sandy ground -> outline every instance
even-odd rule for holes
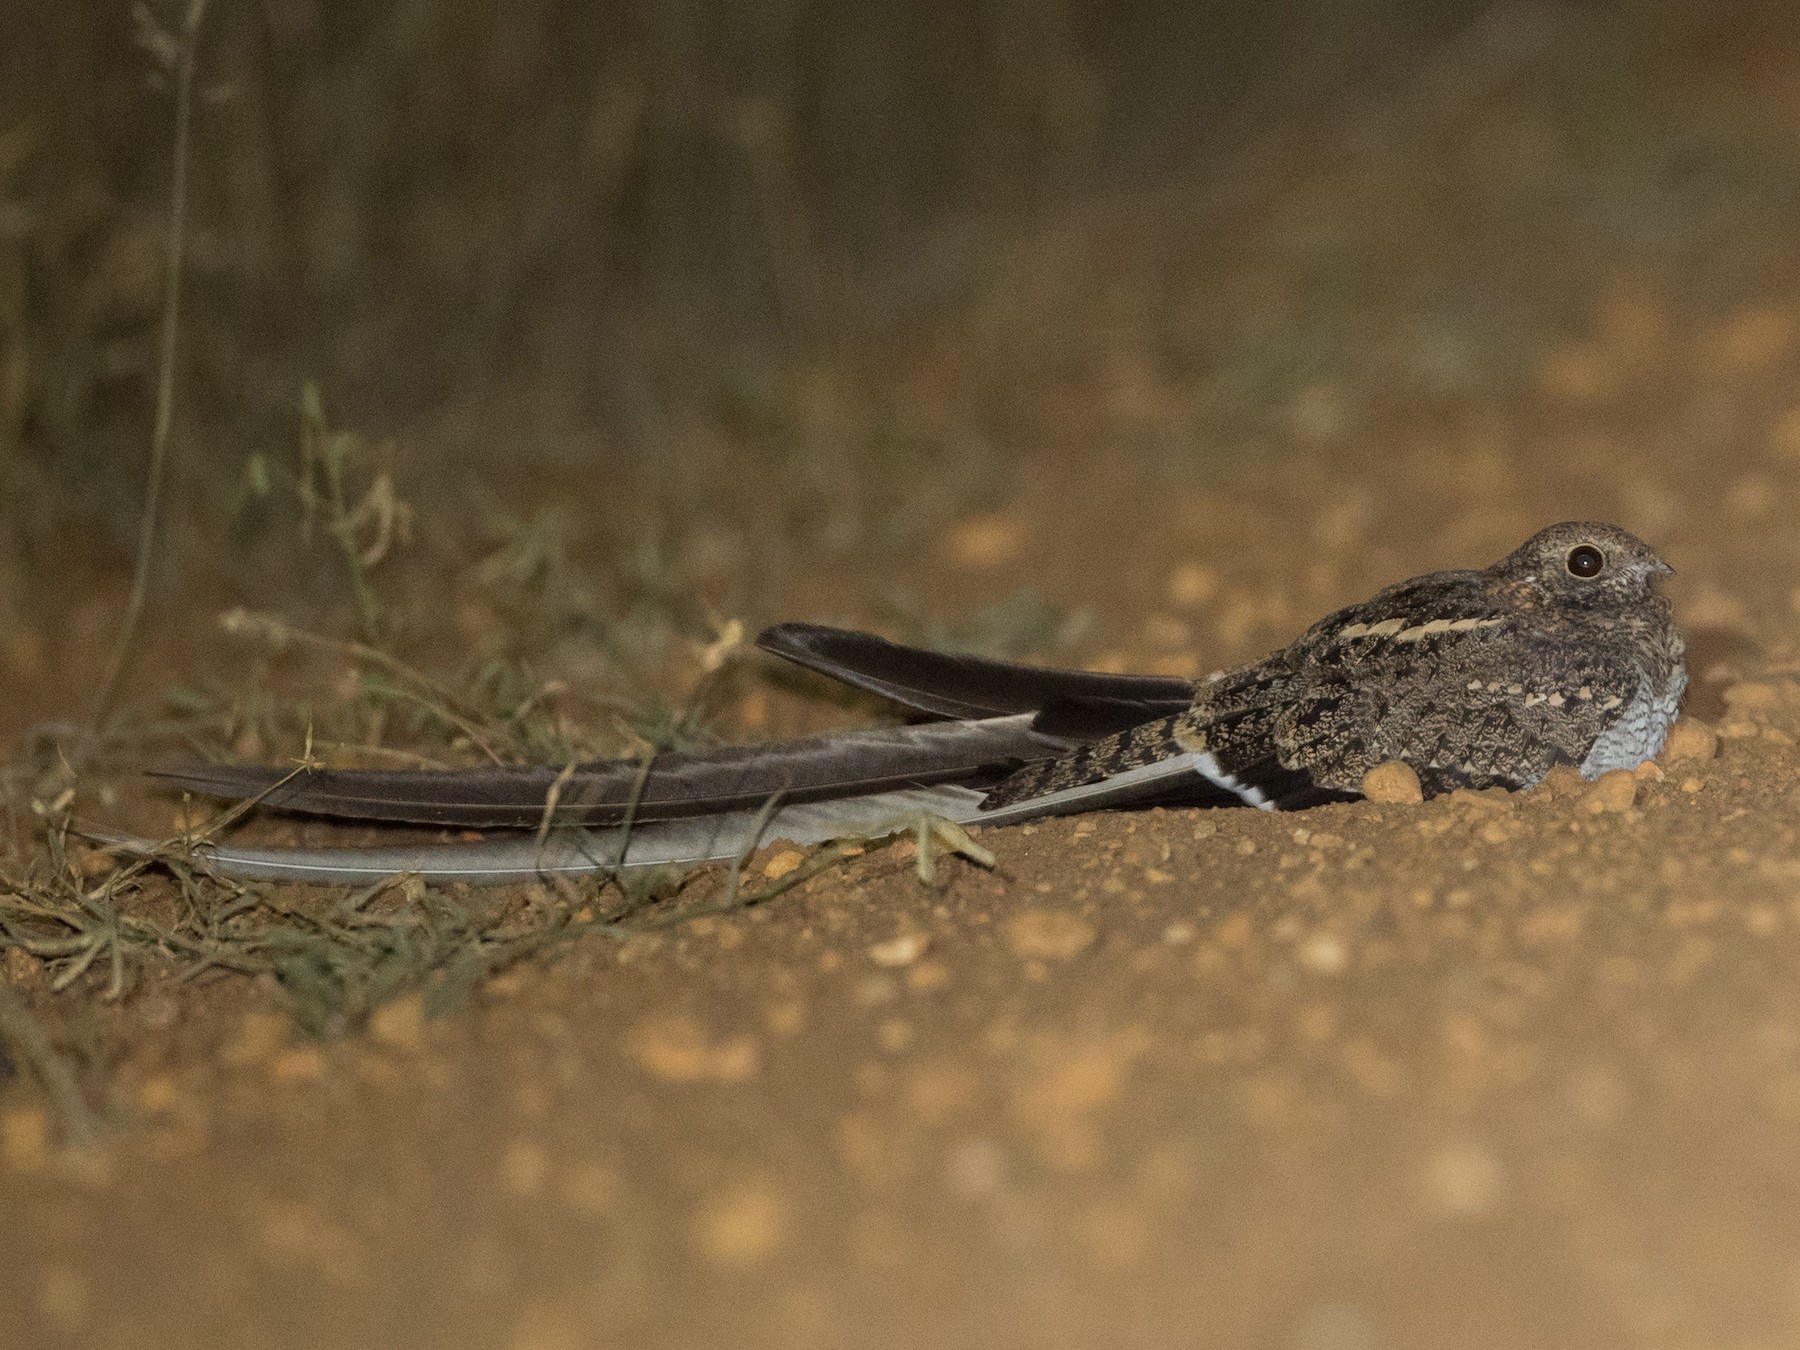
[[[388,1006],[361,1033],[317,1044],[293,1029],[277,991],[228,980],[201,990],[154,978],[117,1009],[48,998],[35,963],[13,955],[8,970],[51,1016],[85,1022],[117,1126],[102,1151],[64,1152],[45,1142],[45,1106],[22,1082],[4,1096],[4,1280],[35,1345],[809,1345],[1782,1345],[1800,1335],[1800,992],[1800,683],[1714,665],[1695,694],[1718,705],[1721,737],[1643,774],[1629,800],[1564,780],[1517,797],[1466,796],[1413,807],[1352,804],[1281,818],[1245,812],[1109,815],[990,833],[994,872],[952,859],[926,887],[900,847],[818,877],[760,909],[621,943],[596,937],[492,979],[464,1015],[422,1021],[416,996]],[[1777,593],[1794,578],[1740,564],[1741,535],[1719,537],[1714,567]],[[1673,545],[1688,597],[1725,584]]]
[[[889,594],[948,622],[1030,585],[1061,610],[1091,615],[1063,659],[1192,674],[1252,658],[1384,583],[1437,567],[1485,564],[1554,519],[1614,519],[1649,539],[1679,570],[1668,586],[1692,649],[1692,754],[1643,772],[1623,797],[1562,779],[1520,796],[1340,806],[1280,819],[1254,812],[1117,814],[986,833],[993,871],[952,858],[926,886],[902,847],[855,859],[756,909],[622,942],[593,936],[484,981],[463,1011],[431,1018],[407,995],[341,1036],[308,1038],[273,984],[145,967],[115,1003],[98,968],[58,995],[38,961],[8,953],[10,985],[72,1054],[109,1127],[100,1147],[64,1148],[44,1095],[23,1073],[0,1088],[0,1304],[12,1343],[34,1346],[765,1346],[1776,1347],[1800,1343],[1800,407],[1800,277],[1791,263],[1794,221],[1760,199],[1684,252],[1612,254],[1509,222],[1499,243],[1441,166],[1466,160],[1527,177],[1536,114],[1429,76],[1397,102],[1406,126],[1456,124],[1426,150],[1385,129],[1392,105],[1312,139],[1276,140],[1236,170],[1229,212],[1156,195],[1098,204],[1025,250],[990,312],[898,345],[890,394],[917,419],[955,418],[1014,383],[1000,479],[979,500],[921,497],[907,542],[862,560],[750,547],[772,513],[753,464],[703,446],[721,496],[684,578],[729,614],[882,623]],[[1223,442],[1220,383],[1158,356],[1157,333],[1318,312],[1287,243],[1326,220],[1369,277],[1470,276],[1539,317],[1459,393],[1414,397],[1375,366],[1326,370],[1257,395],[1275,411],[1248,440]],[[117,579],[8,634],[9,728],[68,708],[59,672],[117,604]],[[207,614],[159,628],[146,661],[157,677],[232,666]],[[780,733],[849,716],[745,679],[738,729]],[[1355,350],[1396,343],[1385,281],[1353,300]],[[1091,280],[1093,295],[1046,315],[1024,277]],[[120,816],[166,829],[175,805],[143,799],[126,776]],[[460,432],[504,443],[514,390]],[[1771,94],[1748,114],[1761,132],[1790,125],[1795,99]],[[1102,334],[1086,359],[1065,362],[1043,330]],[[1187,276],[1169,260],[1204,256],[1229,275]]]

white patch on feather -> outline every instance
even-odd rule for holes
[[[1347,625],[1335,635],[1342,641],[1366,637],[1391,637],[1400,642],[1417,641],[1427,637],[1446,632],[1467,632],[1501,625],[1505,620],[1498,618],[1467,618],[1455,620],[1437,619],[1409,626],[1407,620],[1398,617],[1374,623],[1359,623]]]
[[[1215,785],[1238,796],[1245,804],[1262,810],[1273,811],[1276,806],[1263,792],[1254,786],[1243,782],[1224,770],[1211,753],[1201,752],[1194,757],[1193,770]]]

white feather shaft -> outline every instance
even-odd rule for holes
[[[784,840],[806,847],[849,837],[887,833],[926,813],[966,826],[1008,825],[1040,817],[1131,804],[1183,774],[1197,773],[1216,783],[1216,765],[1201,765],[1209,756],[1187,753],[1105,779],[986,812],[979,809],[983,793],[954,785],[912,789],[779,808],[764,820],[761,812],[734,812],[696,819],[642,824],[630,831],[555,832],[542,841],[527,835],[496,836],[479,842],[374,848],[261,848],[231,844],[197,844],[195,859],[210,872],[235,879],[359,885],[406,873],[434,882],[497,885],[546,876],[732,861],[761,844]],[[115,847],[144,853],[157,845],[136,837],[95,835]]]

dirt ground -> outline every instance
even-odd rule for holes
[[[921,425],[992,412],[998,472],[980,483],[855,480],[870,502],[894,493],[911,522],[884,550],[850,557],[769,543],[782,501],[764,460],[712,441],[692,448],[710,490],[677,577],[723,615],[896,624],[893,605],[953,625],[1027,588],[1071,623],[1047,653],[1059,661],[1195,675],[1261,654],[1336,606],[1417,571],[1488,563],[1551,520],[1613,519],[1649,539],[1678,570],[1667,586],[1691,645],[1690,754],[1642,771],[1630,801],[1560,777],[1529,793],[1308,811],[1109,814],[982,833],[995,869],[952,858],[924,885],[905,844],[850,860],[756,907],[627,938],[591,935],[509,963],[442,1016],[416,990],[314,1036],[272,978],[188,977],[175,957],[134,962],[116,999],[105,959],[54,992],[68,966],[5,952],[7,986],[52,1035],[102,1124],[96,1144],[66,1143],[51,1093],[20,1065],[0,1083],[0,1299],[11,1343],[30,1347],[693,1346],[1766,1347],[1800,1344],[1800,328],[1799,211],[1727,181],[1683,245],[1620,251],[1603,231],[1484,216],[1449,167],[1473,158],[1524,183],[1559,125],[1530,86],[1474,95],[1438,67],[1351,116],[1271,134],[1204,192],[1134,193],[1080,207],[1024,244],[984,310],[892,339],[889,396]],[[1274,388],[1169,358],[1170,333],[1314,314],[1301,273],[1321,248],[1373,281],[1339,302],[1356,350],[1404,346],[1393,304],[1407,277],[1456,277],[1486,297],[1451,389],[1424,396],[1380,360],[1326,366]],[[54,618],[27,612],[0,635],[5,729],[73,715],[65,671],[102,649],[124,571],[73,573]],[[1791,141],[1800,100],[1785,77],[1734,54],[1693,76],[1688,128],[1735,144]],[[205,668],[244,682],[270,675],[214,627],[232,587],[212,579],[161,605],[135,698]],[[780,734],[864,717],[744,668],[724,718],[739,735]],[[556,406],[554,391],[498,389],[408,434],[419,445],[521,437],[519,409]],[[124,763],[82,787],[84,811],[167,832],[182,806],[146,793]],[[614,523],[584,484],[546,472],[509,486],[517,502],[569,501],[579,536]],[[465,597],[463,562],[424,548],[418,585]],[[172,881],[155,875],[129,903],[160,914],[178,903]],[[503,622],[458,599],[448,643]],[[1244,390],[1268,417],[1224,445]],[[1074,360],[1047,333],[1099,334]],[[794,862],[777,846],[751,864],[773,878]],[[17,854],[41,865],[42,842],[22,823]],[[1481,315],[1535,315],[1494,338]]]

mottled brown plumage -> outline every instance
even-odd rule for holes
[[[895,816],[928,813],[963,823],[1007,823],[1053,814],[1151,805],[1301,807],[1358,796],[1365,772],[1387,759],[1410,763],[1428,796],[1459,787],[1527,787],[1560,763],[1592,776],[1657,754],[1685,686],[1682,642],[1651,582],[1669,569],[1645,544],[1615,526],[1575,522],[1549,527],[1487,570],[1439,572],[1398,584],[1328,617],[1268,659],[1196,684],[1171,678],[1051,670],[900,646],[870,635],[803,624],[776,625],[757,639],[771,654],[889,699],[924,721],[802,740],[578,766],[423,772],[189,765],[162,776],[183,789],[349,819],[506,828],[553,824],[594,828],[551,858],[528,834],[522,844],[290,851],[208,846],[206,864],[239,877],[363,881],[401,871],[468,881],[736,858],[766,837],[809,843],[890,827]]]
[[[1592,776],[1657,754],[1686,682],[1682,641],[1652,579],[1670,570],[1645,543],[1613,525],[1569,521],[1546,529],[1486,570],[1438,572],[1399,583],[1321,620],[1288,647],[1259,662],[1201,683],[1191,709],[1023,768],[987,794],[988,809],[1097,781],[1184,751],[1211,758],[1200,769],[1250,803],[1290,807],[1357,795],[1363,774],[1383,760],[1404,760],[1417,771],[1427,796],[1459,787],[1522,787],[1539,781],[1555,764],[1573,764]]]

